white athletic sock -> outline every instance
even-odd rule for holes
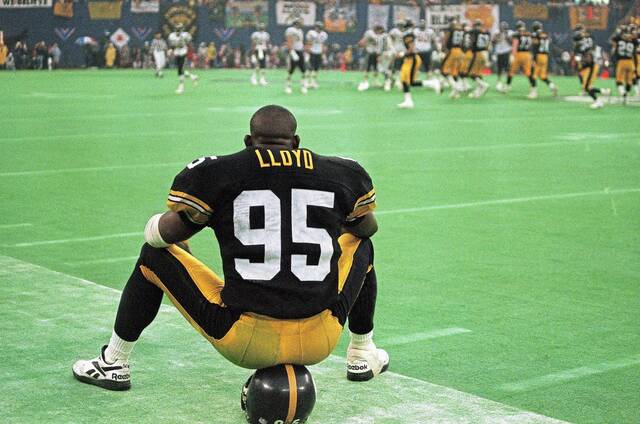
[[[183,84],[185,80],[185,76],[184,75],[180,75],[179,78],[180,85],[181,84]]]
[[[405,94],[404,92],[404,98],[405,102],[410,102],[412,101],[412,97],[410,92],[406,92]],[[368,334],[370,339],[372,336],[372,332]],[[352,334],[353,336],[353,333]]]
[[[137,342],[129,342],[119,337],[114,330],[108,345],[104,352],[105,360],[109,363],[113,363],[117,360],[127,361],[136,343]]]
[[[626,93],[626,87],[625,89],[624,85],[618,85],[618,91],[621,96],[624,96]]]
[[[351,346],[357,348],[371,348],[375,347],[372,339],[373,335],[373,331],[366,334],[357,334],[350,332],[351,341],[350,342]],[[407,93],[404,95],[409,94],[410,96],[410,93]]]

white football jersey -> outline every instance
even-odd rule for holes
[[[167,45],[163,38],[158,39],[154,38],[151,43],[151,50],[155,52],[163,51],[163,52],[167,50]]]
[[[292,49],[298,51],[302,51],[304,48],[304,35],[302,29],[293,26],[286,29],[285,34],[285,39],[287,40],[292,37],[293,42]]]
[[[435,40],[435,33],[432,28],[428,28],[424,29],[420,28],[415,28],[413,32],[415,37],[415,46],[417,51],[420,52],[431,51]]]
[[[270,36],[268,32],[264,31],[256,31],[251,35],[251,39],[254,45],[256,50],[261,50],[266,51],[268,47],[270,40]]]
[[[183,56],[187,54],[188,50],[188,45],[192,39],[191,34],[185,31],[179,32],[174,32],[169,35],[169,42],[174,49],[174,56]]]
[[[366,52],[370,54],[381,54],[383,46],[383,34],[377,34],[374,30],[370,29],[365,32],[364,37],[366,43],[365,48]]]
[[[328,34],[324,31],[317,31],[313,29],[308,31],[306,36],[307,42],[311,43],[310,52],[314,54],[322,54],[323,52],[324,46],[328,39]]]
[[[405,53],[405,48],[403,40],[404,32],[397,27],[393,27],[389,32],[389,36],[391,39],[393,47],[396,53]]]

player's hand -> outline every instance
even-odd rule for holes
[[[299,61],[299,57],[298,53],[294,50],[290,50],[290,58],[295,62]]]
[[[580,55],[575,55],[575,61],[577,62],[581,62],[582,60],[582,56]]]
[[[513,63],[515,60],[515,56],[514,54],[510,54],[509,59],[509,63]]]

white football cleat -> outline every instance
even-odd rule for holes
[[[285,89],[284,90],[286,94],[292,94],[292,88],[289,86],[285,86]]]
[[[268,83],[264,77],[262,77],[259,82],[261,86],[267,86],[268,84]]]
[[[392,83],[390,79],[386,79],[388,80],[385,80],[383,88],[385,92],[387,92],[391,91],[391,89]]]
[[[307,94],[308,92],[307,86],[304,83],[302,86],[301,84],[300,90],[302,94]]]
[[[527,96],[528,99],[537,99],[538,95],[536,90],[531,90]]]
[[[254,86],[258,85],[258,81],[255,75],[252,75],[251,78],[251,84]]]
[[[369,85],[368,81],[362,81],[358,86],[358,91],[364,91],[368,89],[369,87]]]
[[[313,80],[309,83],[309,87],[313,89],[318,89],[319,87],[318,83],[314,80]]]
[[[552,94],[553,97],[557,97],[558,93],[558,89],[557,86],[554,85],[550,86],[550,87]]]
[[[184,90],[184,86],[182,85],[181,85],[176,89],[175,93],[179,95],[182,94],[183,94]]]
[[[351,381],[367,381],[387,370],[389,366],[389,355],[384,349],[377,349],[372,342],[368,347],[362,348],[356,348],[350,343],[347,350],[347,379]]]
[[[401,109],[412,109],[414,108],[414,104],[412,100],[410,99],[406,99],[401,103],[396,106]]]
[[[502,91],[504,87],[503,83],[502,82],[498,82],[496,85],[496,90],[500,92],[502,92]]]
[[[591,109],[599,109],[603,107],[604,105],[604,103],[601,98],[599,98],[593,102],[590,106]]]
[[[199,82],[199,77],[196,75],[192,75],[192,82],[194,86],[197,86]]]
[[[100,355],[96,358],[91,360],[80,360],[74,363],[72,368],[74,377],[81,382],[98,386],[105,389],[118,391],[127,390],[131,388],[130,375],[130,368],[128,362],[121,360],[116,360],[112,365],[105,360],[104,353],[106,345],[102,347]]]
[[[460,97],[460,93],[455,89],[450,93],[449,97],[452,99],[459,99]]]

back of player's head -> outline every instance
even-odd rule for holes
[[[504,31],[509,29],[509,25],[508,22],[504,21],[503,20],[500,24],[500,29]]]
[[[380,24],[376,24],[373,28],[374,32],[378,33],[379,34],[383,32],[384,32],[384,26]]]
[[[299,27],[297,28],[302,28],[304,26],[304,22],[302,18],[300,16],[293,21],[294,26]]]
[[[323,29],[324,25],[322,21],[316,21],[314,24],[314,26],[316,30],[320,30]]]
[[[526,29],[526,25],[525,25],[524,21],[520,20],[516,22],[516,29],[519,30],[524,30]]]
[[[285,422],[305,423],[314,408],[316,397],[315,386],[311,375],[306,367],[298,365],[290,365],[286,364],[258,370],[252,375],[243,388],[241,398],[241,406],[245,413],[248,423],[255,424]]]
[[[264,23],[258,23],[257,28],[260,31],[265,31],[266,29],[266,24]]]
[[[473,25],[475,29],[481,29],[483,24],[481,19],[475,19]]]
[[[395,26],[398,28],[403,29],[405,25],[405,21],[401,19],[395,22]]]
[[[427,24],[426,20],[422,19],[419,22],[419,28],[424,29],[426,29],[427,28]]]
[[[533,32],[534,31],[539,31],[543,29],[543,25],[542,22],[538,21],[534,21],[532,25]]]
[[[404,28],[405,30],[409,30],[413,28],[414,26],[414,24],[412,20],[410,19],[406,19],[404,23]]]
[[[184,28],[184,24],[180,22],[179,22],[174,25],[174,29],[177,31],[182,31]]]
[[[292,145],[296,139],[297,122],[293,114],[287,109],[281,106],[275,105],[267,105],[255,112],[250,121],[250,141],[245,138],[245,142],[253,145],[258,144],[267,144]]]

